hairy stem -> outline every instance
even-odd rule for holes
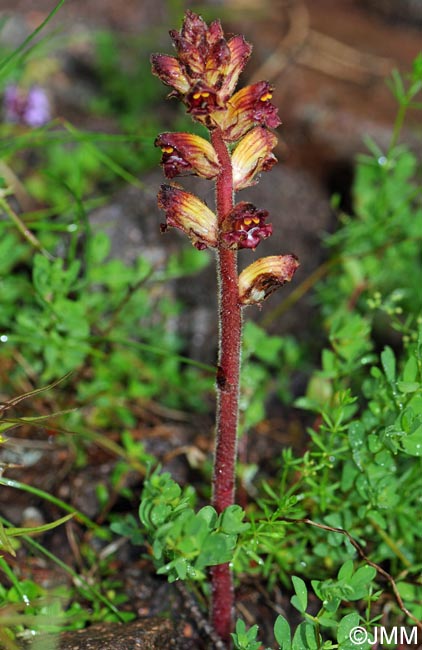
[[[217,272],[219,287],[219,350],[217,380],[217,399],[216,438],[213,477],[213,492],[212,503],[218,513],[234,503],[237,438],[241,332],[242,326],[241,308],[239,304],[238,291],[237,253],[219,245],[217,252]],[[214,628],[225,643],[229,644],[232,625],[232,613],[234,601],[232,574],[229,564],[223,564],[212,568],[212,598],[211,617]],[[217,153],[222,168],[216,183],[216,198],[218,219],[220,225],[233,206],[234,198],[231,158],[220,131],[216,130],[212,132],[212,143]]]

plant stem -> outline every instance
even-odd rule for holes
[[[219,288],[219,353],[218,357],[216,435],[213,476],[213,492],[212,503],[218,513],[234,503],[237,440],[240,359],[240,349],[242,318],[238,295],[237,253],[219,245],[217,251],[217,273]],[[225,643],[229,645],[232,626],[232,614],[234,602],[234,594],[232,574],[229,564],[222,564],[212,568],[212,595],[211,618],[214,628]],[[233,207],[234,199],[231,157],[220,132],[217,128],[211,135],[212,143],[217,153],[222,168],[216,183],[216,196],[217,212],[220,229],[224,219]]]
[[[408,99],[406,96],[406,99],[402,99],[400,103],[398,111],[396,117],[393,129],[393,133],[390,144],[388,150],[388,154],[391,154],[391,152],[398,142],[408,108]]]
[[[47,258],[51,261],[55,258],[46,250],[45,250],[40,242],[26,226],[25,224],[9,205],[5,198],[2,196],[0,196],[0,209],[3,209],[6,214],[8,215],[24,238],[35,248]]]

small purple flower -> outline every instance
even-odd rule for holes
[[[51,118],[50,105],[48,97],[44,89],[35,85],[27,91],[22,90],[15,85],[9,85],[6,89],[4,95],[4,113],[6,122],[22,124],[35,128],[46,124]]]

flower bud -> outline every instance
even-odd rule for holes
[[[172,87],[178,93],[182,94],[188,92],[190,87],[189,79],[185,75],[181,64],[175,57],[159,54],[153,54],[151,57],[152,71],[154,75],[158,76],[163,83]]]
[[[228,101],[233,93],[241,73],[250,55],[252,49],[242,36],[234,36],[226,40],[219,20],[214,21],[208,26],[201,17],[189,10],[186,12],[181,31],[172,30],[170,34],[177,52],[177,58],[161,54],[152,55],[151,60],[153,73],[160,78],[162,82],[174,88],[171,94],[178,96],[186,105],[193,118],[211,128],[218,126],[214,117],[216,113],[227,110]]]

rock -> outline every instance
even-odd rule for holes
[[[177,637],[182,635],[177,634],[170,620],[157,617],[149,617],[126,624],[119,624],[103,623],[94,625],[86,629],[70,632],[66,632],[60,635],[59,639],[54,635],[39,637],[32,643],[25,647],[29,650],[130,650],[162,650],[166,648],[176,650],[183,647],[177,643]]]

